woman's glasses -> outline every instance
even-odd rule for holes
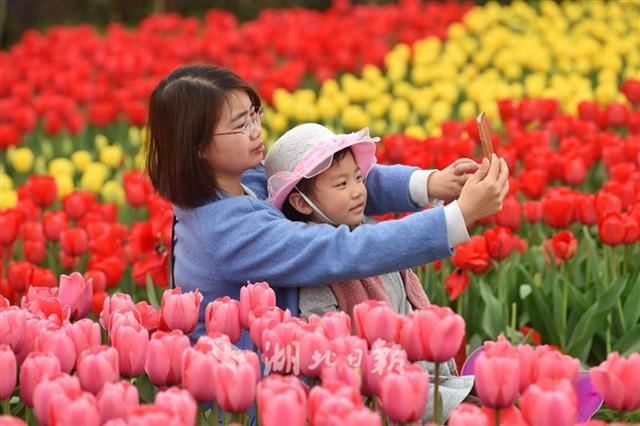
[[[243,126],[240,130],[236,131],[223,132],[219,133],[214,133],[213,136],[225,135],[229,135],[242,134],[247,137],[251,136],[256,130],[261,127],[261,123],[264,116],[264,107],[259,107],[255,112]]]

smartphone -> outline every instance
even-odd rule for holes
[[[476,119],[477,124],[479,132],[482,151],[484,156],[490,160],[492,155],[494,152],[491,136],[490,127],[485,112],[480,112]]]

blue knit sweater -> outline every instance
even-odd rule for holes
[[[281,212],[266,201],[248,196],[230,196],[193,209],[174,208],[178,222],[175,228],[175,283],[186,291],[199,289],[204,297],[199,324],[191,338],[204,334],[204,307],[213,300],[227,295],[238,300],[240,288],[248,282],[266,281],[275,290],[278,306],[290,309],[294,316],[298,315],[298,287],[326,285],[333,282],[377,275],[412,267],[449,256],[451,252],[448,244],[444,211],[441,207],[414,214],[399,220],[359,226],[352,231],[345,225],[334,227],[327,224],[312,226],[286,219]],[[402,166],[385,166],[375,165],[367,177],[368,201],[365,213],[369,215],[418,210],[409,198],[409,180],[414,168]],[[263,166],[244,173],[242,181],[261,198],[266,198],[266,182]],[[247,333],[243,333],[239,348],[251,348],[251,343]]]

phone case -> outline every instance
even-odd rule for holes
[[[491,135],[490,127],[485,113],[481,112],[476,118],[476,122],[479,130],[481,146],[484,156],[489,159],[494,152]]]

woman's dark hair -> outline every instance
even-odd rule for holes
[[[305,215],[294,208],[289,201],[289,197],[287,196],[283,203],[282,210],[283,215],[290,220],[294,221],[307,222],[310,220],[310,215]],[[295,186],[308,197],[312,195],[314,188],[314,183],[317,176],[309,179],[304,178]],[[333,156],[332,162],[330,167],[334,167],[342,161],[347,153],[351,152],[353,156],[351,148],[347,147],[335,153]],[[295,187],[292,191],[296,191]]]
[[[150,98],[148,124],[148,138],[146,142],[146,170],[156,191],[172,203],[184,208],[195,208],[215,198],[216,183],[211,165],[199,157],[199,152],[210,143],[224,107],[232,91],[243,91],[248,95],[254,108],[260,107],[260,100],[256,92],[238,76],[228,69],[207,65],[186,65],[178,68],[161,81],[152,93]]]

